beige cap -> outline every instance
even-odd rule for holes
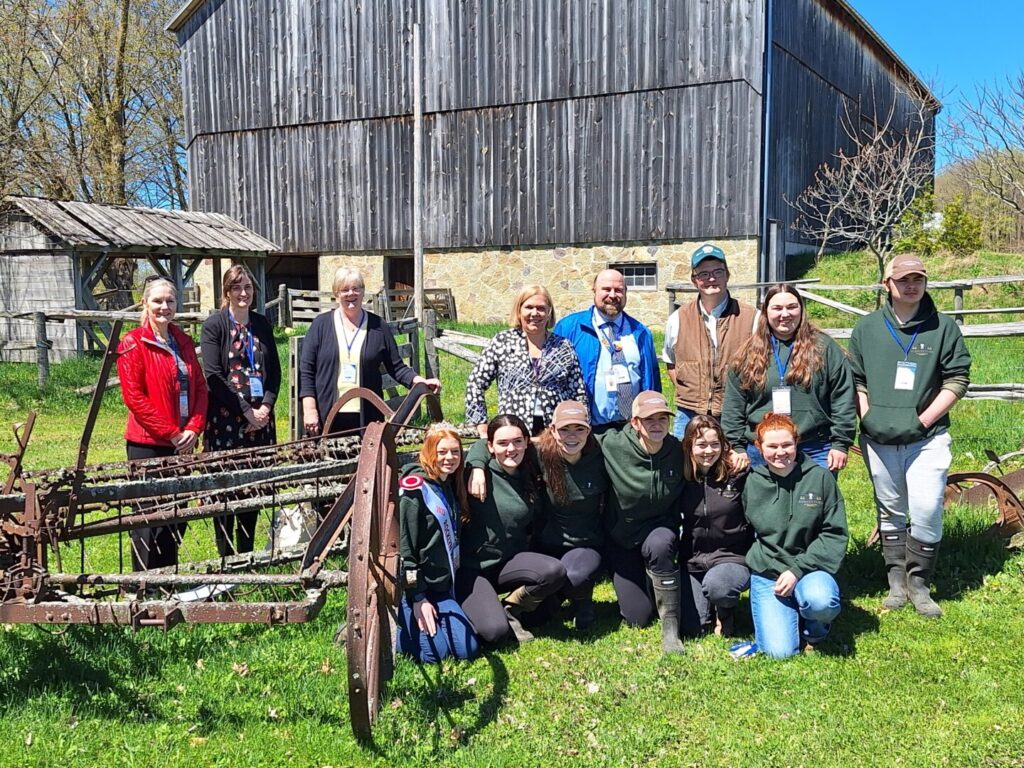
[[[569,425],[575,424],[590,427],[590,419],[587,407],[574,400],[568,400],[560,403],[555,408],[552,423],[555,428],[559,429]]]
[[[923,262],[918,256],[910,254],[903,254],[895,257],[886,267],[884,280],[892,279],[898,280],[912,274],[918,274],[927,278],[927,271]]]
[[[660,392],[648,390],[642,392],[633,400],[632,407],[632,416],[635,418],[647,418],[657,414],[664,413],[671,415],[673,412],[669,407],[665,398]]]

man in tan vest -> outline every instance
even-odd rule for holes
[[[691,280],[698,292],[698,298],[674,311],[667,320],[662,358],[675,385],[676,416],[673,433],[680,440],[690,419],[697,414],[710,414],[720,419],[727,369],[735,354],[752,334],[757,314],[756,309],[731,297],[728,288],[729,273],[724,252],[714,244],[704,244],[695,250],[691,258]]]

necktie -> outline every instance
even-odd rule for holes
[[[634,397],[632,382],[628,375],[624,381],[620,380],[617,384],[617,405],[620,418],[628,421],[631,416],[631,407]],[[612,323],[606,323],[605,327],[609,331],[607,337],[611,339],[611,361],[613,366],[620,366],[628,372],[628,367],[626,363],[626,359],[619,342],[619,337]]]

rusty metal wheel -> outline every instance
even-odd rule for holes
[[[392,613],[397,603],[398,525],[395,507],[397,496],[397,472],[393,436],[384,423],[375,423],[366,428],[356,475],[349,557],[347,648],[350,718],[355,736],[362,740],[371,740],[371,730],[379,709],[381,691],[393,672],[393,649]]]

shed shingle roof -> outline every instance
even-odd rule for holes
[[[5,208],[17,208],[32,218],[39,226],[71,248],[101,248],[107,250],[127,250],[150,249],[154,251],[183,251],[199,253],[206,251],[275,252],[280,250],[278,246],[223,214],[118,206],[70,201],[57,201],[41,198],[10,196],[4,198]]]

